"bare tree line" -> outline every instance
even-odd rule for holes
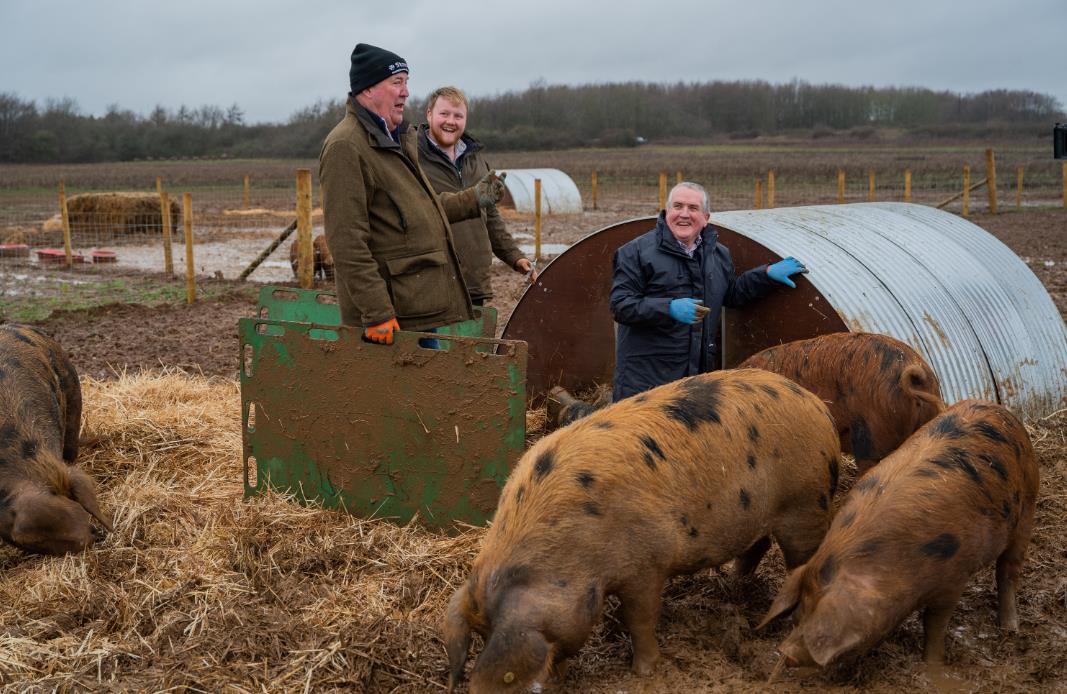
[[[684,142],[719,137],[737,139],[796,132],[814,137],[844,131],[863,139],[882,127],[900,128],[928,137],[1040,136],[1055,120],[1064,118],[1061,104],[1052,96],[1031,91],[1000,89],[968,94],[914,87],[875,88],[809,84],[800,80],[778,85],[760,81],[661,84],[637,82],[570,86],[535,83],[527,89],[471,99],[471,131],[497,151],[599,146],[631,146],[643,141]],[[42,106],[11,93],[0,93],[0,163],[71,163],[183,157],[314,157],[325,135],[343,115],[344,99],[322,101],[293,113],[286,123],[248,124],[239,105],[166,108],[158,106],[147,116],[112,105],[103,116],[83,114],[73,99],[49,99]],[[409,119],[420,122],[423,104],[413,99]]]

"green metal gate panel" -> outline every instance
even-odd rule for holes
[[[449,349],[424,349],[417,344],[427,333],[399,332],[392,347],[364,343],[357,328],[258,319],[239,320],[245,496],[270,488],[293,494],[297,501],[344,509],[361,517],[389,517],[405,523],[417,514],[427,526],[448,527],[456,520],[482,525],[494,512],[500,488],[524,449],[526,342],[464,337],[447,338]]]
[[[340,314],[335,292],[273,286],[265,286],[260,289],[257,317],[267,319],[326,325],[341,325]],[[473,320],[458,323],[440,328],[438,334],[494,338],[496,333],[497,315],[496,309],[491,307],[474,307],[475,316]]]

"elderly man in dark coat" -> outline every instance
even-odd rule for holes
[[[710,208],[707,192],[697,184],[683,181],[671,190],[666,210],[660,215],[655,228],[619,248],[614,257],[614,277],[610,297],[611,310],[618,325],[613,397],[616,401],[683,377],[717,369],[720,361],[719,326],[722,306],[738,307],[768,295],[778,283],[796,287],[790,276],[807,271],[803,264],[791,257],[774,264],[756,267],[737,277],[729,250],[719,242],[716,230],[708,223]]]
[[[351,54],[350,92],[345,118],[328,134],[320,154],[320,183],[322,187],[326,238],[334,260],[338,299],[343,324],[363,327],[366,340],[392,345],[396,329],[425,331],[473,318],[473,312],[462,277],[449,222],[480,217],[480,210],[494,206],[503,194],[503,182],[490,172],[471,188],[455,194],[437,195],[418,163],[417,134],[403,119],[409,67],[397,54],[362,42]]]

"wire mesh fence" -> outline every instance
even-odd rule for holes
[[[202,181],[187,175],[176,183],[146,175],[147,165],[134,172],[61,186],[58,179],[46,186],[47,174],[36,171],[20,178],[18,170],[0,171],[0,272],[26,273],[36,267],[77,265],[82,271],[167,273],[186,275],[185,237],[188,230],[193,245],[192,271],[195,276],[236,278],[273,242],[288,231],[292,234],[247,276],[262,283],[294,280],[290,251],[295,239],[297,162],[271,162],[270,175],[237,176],[231,166],[225,180]],[[578,185],[585,211],[595,210],[622,218],[658,213],[662,195],[679,179],[695,180],[709,189],[713,210],[879,201],[906,201],[936,206],[955,196],[944,208],[958,213],[962,211],[962,168],[876,169],[854,166],[809,171],[794,165],[739,174],[737,168],[631,172],[598,171],[588,164],[560,168]],[[1029,163],[1022,172],[1011,160],[1000,166],[996,189],[1000,211],[1067,205],[1067,180],[1059,162]],[[970,191],[968,204],[970,213],[984,212],[990,205],[986,186]],[[313,182],[312,236],[323,234],[321,202],[317,182]],[[980,183],[984,169],[975,162],[971,182]],[[190,210],[184,210],[183,193],[189,193]],[[65,199],[67,219],[65,230],[62,207]],[[210,169],[210,161],[197,164]]]

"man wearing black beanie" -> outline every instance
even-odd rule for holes
[[[429,331],[474,317],[456,254],[449,223],[479,217],[481,209],[493,207],[503,195],[503,180],[490,171],[475,187],[456,194],[436,194],[418,163],[417,134],[403,119],[409,71],[407,62],[393,52],[360,42],[351,53],[350,88],[345,117],[328,135],[320,153],[319,178],[323,196],[326,238],[335,263],[335,279],[342,324],[363,327],[366,340],[392,345],[395,330]]]

